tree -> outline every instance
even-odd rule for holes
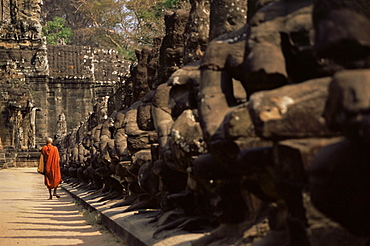
[[[42,30],[43,34],[46,38],[47,43],[50,44],[57,44],[61,42],[68,43],[73,34],[70,28],[66,27],[65,26],[65,19],[64,19],[60,17],[54,17],[52,21],[48,21],[45,26],[43,26]]]
[[[182,8],[187,5],[187,0],[57,0],[44,0],[44,12],[42,20],[45,23],[55,15],[63,17],[66,21],[66,26],[72,29],[73,35],[71,39],[71,44],[117,49],[126,59],[135,59],[134,50],[142,48],[144,46],[151,46],[154,37],[164,36],[164,12],[171,9]]]

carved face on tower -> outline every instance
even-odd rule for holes
[[[41,7],[43,4],[43,0],[23,0],[23,4],[19,3],[22,7],[20,10],[21,10],[21,14],[22,12],[26,18],[29,18],[37,20],[40,18],[41,11]]]
[[[40,15],[41,13],[41,8],[43,4],[43,0],[35,0],[34,3],[33,5],[32,3],[32,7],[31,9],[33,13]]]

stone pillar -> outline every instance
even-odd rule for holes
[[[36,148],[36,112],[40,110],[37,108],[33,108],[31,112],[30,119],[30,128],[28,138],[28,148],[31,149]]]

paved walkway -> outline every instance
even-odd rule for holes
[[[49,246],[86,245],[112,246],[121,245],[125,245],[117,237],[106,231],[100,225],[88,225],[81,212],[80,206],[62,189],[58,189],[61,198],[51,200],[47,200],[48,196],[48,192],[43,182],[43,176],[37,173],[35,168],[16,168],[0,170],[0,246],[25,245]]]
[[[206,233],[191,233],[181,230],[181,224],[175,228],[164,230],[161,232],[156,231],[160,228],[166,227],[165,221],[170,222],[168,221],[177,216],[171,216],[173,211],[168,211],[167,215],[162,215],[163,219],[160,220],[165,224],[160,225],[160,222],[155,223],[151,223],[156,216],[158,216],[158,210],[154,209],[141,209],[128,212],[123,212],[130,206],[121,206],[112,208],[111,206],[122,200],[101,200],[105,197],[101,193],[94,191],[89,191],[82,189],[78,189],[67,183],[62,183],[63,188],[77,200],[86,207],[89,207],[101,215],[102,223],[105,225],[126,241],[129,245],[142,246],[188,246],[192,245],[192,241],[200,238],[206,235]]]

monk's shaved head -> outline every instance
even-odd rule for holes
[[[46,144],[50,144],[53,143],[53,139],[49,137],[46,137]]]

